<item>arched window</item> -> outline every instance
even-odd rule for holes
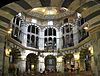
[[[47,45],[47,38],[44,38],[44,47],[48,46]]]
[[[73,34],[71,34],[71,38],[73,38]]]
[[[68,33],[72,31],[72,25],[70,24],[66,24],[66,25],[62,27],[62,33],[64,34]]]
[[[47,42],[47,38],[45,38],[44,40],[45,44]]]
[[[35,26],[32,25],[32,29],[31,32],[34,33],[35,33]]]
[[[27,34],[27,43],[31,42],[30,41],[30,34]]]
[[[38,42],[39,38],[37,36],[36,38],[36,48],[38,48]]]
[[[29,25],[28,27],[28,31],[29,33],[31,29],[31,25]]]
[[[35,47],[35,36],[33,34],[31,37],[31,41],[30,43],[31,45],[29,46],[34,47]]]
[[[48,31],[48,35],[51,36],[52,36],[52,28],[48,28],[49,30]]]
[[[13,23],[15,23],[16,19],[16,15],[13,19]]]
[[[21,37],[22,33],[21,35],[22,32],[20,24],[21,20],[19,16],[18,18],[17,14],[13,19],[12,24],[12,30],[13,28],[12,32],[12,36],[11,34],[12,38],[13,38],[19,42],[21,43]]]
[[[54,42],[56,43],[56,38],[54,38]]]
[[[63,48],[65,45],[65,41],[64,36],[62,37],[63,43]]]
[[[47,28],[45,31],[45,36],[47,36]]]
[[[69,25],[65,25],[66,33],[69,33]]]
[[[36,29],[36,34],[40,33],[39,32],[38,26]]]
[[[33,34],[38,34],[39,32],[39,28],[37,26],[33,25],[29,25],[28,28],[28,32],[35,33]]]
[[[56,30],[53,28],[47,28],[45,31],[45,36],[56,36]]]
[[[18,16],[16,19],[16,24],[19,25],[20,19]]]
[[[64,26],[62,29],[62,33],[64,34]]]
[[[52,39],[53,38],[49,37],[49,41],[52,41]]]
[[[19,35],[19,30],[17,26],[15,29],[14,37],[18,37],[19,36],[18,33]]]
[[[56,31],[57,30],[53,29],[53,36],[56,36]]]
[[[56,49],[55,46],[56,48],[55,44],[56,46],[56,30],[53,28],[47,28],[46,30],[45,28],[44,35],[45,36],[44,43],[44,48],[49,49],[49,50]],[[55,37],[55,38],[54,39],[54,37]],[[46,48],[46,46],[47,46],[47,47]]]
[[[69,39],[70,38],[69,35],[66,35],[65,39],[66,37],[66,45],[70,42]]]
[[[37,34],[39,34],[39,30],[38,27],[33,24],[34,25],[29,25],[28,28],[28,34],[30,34],[31,38],[31,39],[29,44],[31,44],[27,46],[31,47],[38,48],[38,39],[39,39]]]
[[[35,36],[33,35],[32,34],[31,39],[31,40],[33,44],[35,40]]]
[[[56,47],[56,38],[53,38],[52,48],[55,49]]]

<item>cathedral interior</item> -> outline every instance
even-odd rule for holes
[[[100,76],[100,1],[98,0],[6,0],[0,0],[0,76],[85,76]],[[66,71],[67,69],[67,73],[66,75]]]

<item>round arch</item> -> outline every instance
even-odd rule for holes
[[[63,27],[67,25],[71,25],[74,26],[74,24],[70,23],[66,23],[60,27],[60,31],[62,28]]]
[[[27,55],[26,60],[26,71],[36,71],[37,69],[38,60],[38,56],[36,54],[32,53],[31,53]]]
[[[52,55],[47,55],[45,58],[45,70],[54,71],[56,71],[56,63],[57,65],[56,57]]]

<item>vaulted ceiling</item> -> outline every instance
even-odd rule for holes
[[[83,17],[85,17],[87,21],[89,21],[91,25],[96,24],[94,25],[99,24],[100,26],[100,13],[99,15],[100,11],[100,1],[98,0],[0,0],[0,25],[3,25],[4,27],[8,26],[6,25],[9,24],[11,20],[14,16],[20,12],[25,12],[27,10],[37,7],[64,7],[72,11],[81,13]]]

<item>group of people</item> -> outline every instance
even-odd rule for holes
[[[66,76],[68,74],[69,68],[64,67],[64,76]]]
[[[65,76],[70,72],[68,71],[73,72],[77,72],[75,73],[79,74],[79,69],[80,71],[79,64],[77,61],[75,64],[71,63],[71,67],[69,69],[66,64],[64,67],[64,74]]]
[[[40,67],[40,72],[41,76],[44,75],[48,75],[50,73],[55,73],[57,71],[54,69],[46,69],[43,71]]]
[[[9,76],[19,76],[19,68],[9,68],[8,70]]]

